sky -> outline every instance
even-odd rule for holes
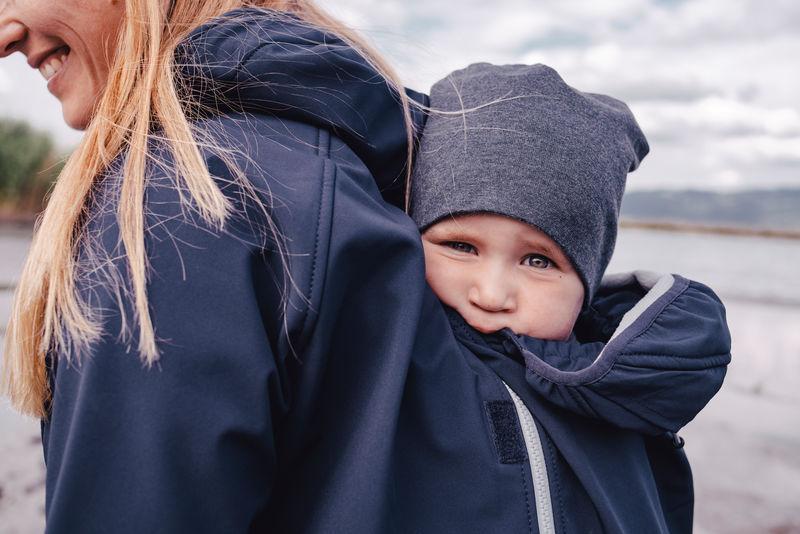
[[[450,71],[474,62],[547,64],[559,71],[567,83],[583,91],[605,93],[628,102],[650,142],[652,152],[628,181],[628,189],[707,189],[727,191],[751,188],[800,187],[800,66],[800,3],[796,0],[493,0],[319,0],[320,4],[371,40],[391,61],[408,87],[424,91]],[[20,55],[0,61],[0,115],[21,118],[53,133],[62,147],[74,145],[81,136],[63,125],[59,103],[49,94],[39,73],[30,69]]]

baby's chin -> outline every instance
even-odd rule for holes
[[[468,320],[465,321],[475,330],[483,334],[491,334],[502,330],[511,327],[505,326],[487,326],[482,323],[471,322]]]
[[[528,335],[527,333],[518,331],[519,325],[515,325],[513,322],[484,320],[479,320],[474,318],[466,317],[463,313],[462,316],[469,326],[475,330],[483,334],[492,334],[503,330],[508,329],[517,334]]]

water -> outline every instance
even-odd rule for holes
[[[685,234],[647,230],[626,229],[620,232],[616,251],[608,272],[642,269],[675,273],[706,284],[713,288],[725,303],[733,336],[732,347],[733,360],[725,386],[748,390],[758,394],[785,399],[800,405],[800,296],[800,240],[701,234]]]
[[[702,533],[800,533],[800,270],[800,240],[697,234],[683,234],[643,230],[621,230],[610,272],[642,269],[676,273],[712,286],[726,305],[728,321],[732,334],[732,360],[723,388],[698,417],[682,431],[688,456],[693,468],[696,494],[695,531]]]
[[[733,359],[723,389],[682,433],[695,475],[697,533],[725,533],[800,532],[800,275],[800,241],[749,237],[670,233],[650,230],[623,229],[609,272],[639,269],[676,273],[712,286],[725,302],[733,338]],[[16,415],[0,400],[0,534],[43,531],[43,467],[38,439],[38,423]],[[0,234],[0,323],[6,324],[12,294],[3,288],[14,284],[30,239],[27,231]]]
[[[637,268],[678,273],[710,285],[727,301],[747,301],[775,305],[782,304],[800,308],[800,240],[743,236],[674,233],[649,230],[625,229],[620,232],[616,250],[608,271]]]

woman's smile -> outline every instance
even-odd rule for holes
[[[31,67],[39,71],[47,83],[48,91],[61,101],[64,118],[69,125],[77,129],[86,129],[107,83],[109,72],[115,56],[116,37],[125,12],[125,3],[105,0],[8,0],[0,1],[0,59],[17,51],[26,56]]]
[[[70,52],[69,47],[63,46],[50,53],[41,63],[38,68],[39,71],[48,83],[48,90],[52,93],[57,96],[55,89],[57,83],[66,67]]]

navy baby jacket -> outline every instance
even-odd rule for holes
[[[581,375],[589,349],[539,351],[532,341],[506,332],[481,337],[446,311],[425,285],[422,249],[416,226],[392,203],[401,198],[406,139],[399,101],[373,69],[344,42],[277,13],[242,8],[195,30],[179,52],[180,86],[203,105],[190,113],[195,126],[232,150],[232,157],[267,205],[279,237],[264,231],[269,223],[235,183],[228,163],[207,151],[209,169],[238,210],[223,232],[211,230],[190,210],[181,210],[168,152],[154,139],[146,192],[148,299],[162,358],[149,370],[137,357],[134,340],[118,335],[132,306],[104,283],[102,268],[80,272],[79,291],[102,317],[105,334],[90,356],[72,364],[52,354],[50,415],[42,424],[46,465],[46,528],[49,533],[263,532],[366,533],[397,532],[657,532],[686,524],[688,466],[665,435],[689,421],[719,388],[730,348],[722,306],[708,289],[673,277],[665,294],[629,280],[610,289],[604,320],[586,318],[583,346],[607,348]],[[123,155],[98,181],[92,203],[87,208],[86,233],[114,263],[121,260],[116,210]],[[533,427],[545,456],[535,454]],[[89,264],[84,248],[78,249],[79,265]],[[645,320],[647,334],[633,335]]]

